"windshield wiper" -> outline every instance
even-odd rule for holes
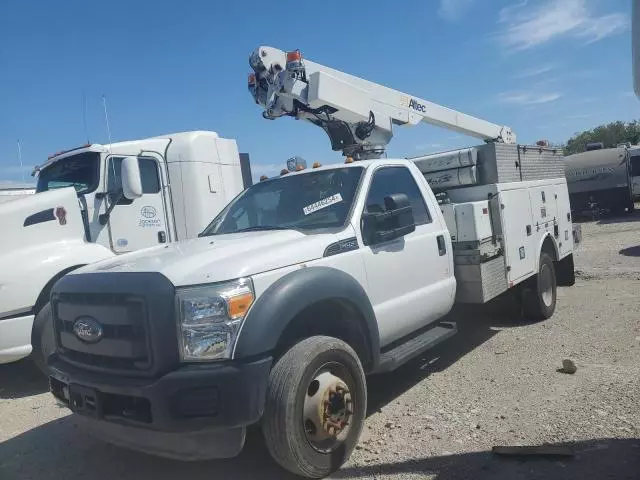
[[[235,231],[237,232],[230,232],[228,233],[233,233],[246,232],[253,231],[276,230],[291,230],[294,228],[290,227],[276,226],[264,225],[266,226],[256,226],[248,227],[241,229]]]

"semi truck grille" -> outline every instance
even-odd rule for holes
[[[55,297],[53,302],[57,348],[60,356],[65,360],[85,368],[118,372],[143,372],[150,369],[152,362],[148,332],[147,309],[143,298],[126,294],[88,294],[60,293]],[[74,328],[80,322],[97,327],[92,338],[82,338]]]

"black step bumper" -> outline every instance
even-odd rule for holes
[[[178,447],[186,447],[189,438],[197,438],[207,434],[220,440],[227,450],[234,451],[233,442],[239,453],[244,441],[244,427],[258,422],[263,412],[265,396],[272,359],[265,358],[248,363],[224,362],[217,364],[187,365],[156,379],[124,377],[85,371],[54,357],[50,361],[50,388],[55,397],[94,426],[102,429],[106,440],[118,444],[137,449],[166,456],[190,458],[188,454],[177,452],[171,456],[167,443],[170,438],[181,439],[175,442]],[[157,442],[157,434],[168,437],[161,452],[143,439]],[[217,454],[206,458],[220,458]]]

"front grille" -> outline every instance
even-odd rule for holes
[[[148,332],[146,305],[143,298],[126,294],[91,294],[59,293],[53,301],[56,338],[59,355],[65,360],[82,367],[99,370],[106,370],[116,372],[148,371],[151,366],[151,356]],[[75,322],[82,317],[89,317],[99,323],[102,328],[102,337],[96,343],[88,343],[77,337],[73,329]]]

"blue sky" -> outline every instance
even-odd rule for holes
[[[83,91],[86,101],[88,135],[91,142],[107,143],[101,96],[107,97],[113,142],[194,129],[216,130],[221,136],[237,139],[240,150],[250,152],[254,175],[276,173],[290,156],[299,155],[310,161],[340,161],[340,153],[331,152],[328,139],[319,128],[287,118],[266,122],[247,91],[248,55],[260,44],[288,50],[299,48],[309,59],[494,122],[511,126],[523,144],[543,139],[562,143],[575,132],[609,121],[640,118],[640,104],[632,93],[629,0],[456,0],[292,2],[142,1],[111,0],[107,2],[4,0],[0,6],[0,180],[20,181],[23,173],[17,163],[17,138],[21,139],[25,168],[44,162],[49,153],[85,143],[87,138],[83,122]],[[424,124],[413,128],[397,129],[388,150],[390,156],[410,156],[441,149],[476,144],[477,140]]]

